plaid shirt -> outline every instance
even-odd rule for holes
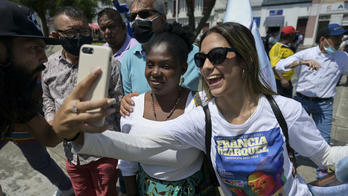
[[[56,112],[57,112],[64,101],[77,85],[78,63],[73,65],[69,62],[66,59],[62,53],[62,51],[58,51],[49,57],[48,61],[46,64],[46,69],[42,73],[43,104],[43,108],[45,115],[45,119],[48,121],[52,121]],[[119,123],[120,119],[119,106],[123,95],[120,71],[120,62],[114,58],[111,58],[111,76],[109,86],[108,97],[112,98],[116,98],[116,104],[112,105],[116,109],[115,113],[106,118],[105,123],[113,126],[115,131],[120,131],[120,125]],[[72,147],[70,142],[64,142],[64,149],[67,159],[76,165],[77,163],[77,159],[79,159],[80,165],[84,165],[99,159],[100,157],[92,155],[82,154],[77,155],[77,154],[73,152]]]

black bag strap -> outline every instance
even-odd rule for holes
[[[205,140],[206,158],[207,168],[209,173],[209,177],[211,181],[214,186],[219,186],[219,182],[218,181],[214,170],[212,164],[211,160],[211,156],[210,152],[211,150],[211,146],[212,130],[211,117],[208,105],[207,105],[203,107],[203,108],[205,115],[206,129]]]
[[[289,143],[289,137],[287,124],[281,111],[278,105],[274,99],[273,96],[269,95],[265,95],[268,101],[269,102],[274,114],[283,132],[286,139],[286,145],[288,153],[290,159],[293,163],[294,168],[292,173],[295,178],[297,174],[296,168],[297,166],[294,150],[291,147]]]

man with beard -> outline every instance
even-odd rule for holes
[[[91,44],[92,40],[91,34],[85,14],[80,9],[70,6],[59,8],[54,17],[55,31],[52,32],[53,37],[64,41],[63,49],[50,56],[46,65],[47,67],[42,74],[43,102],[43,108],[46,120],[52,125],[56,113],[72,90],[76,87],[79,62],[79,53],[80,49],[83,44]],[[105,196],[112,195],[117,195],[116,186],[118,175],[118,170],[116,170],[117,160],[104,157],[100,157],[84,154],[77,154],[73,152],[70,141],[64,141],[64,149],[67,159],[66,164],[66,168],[72,182],[76,195],[82,196],[86,195],[90,196],[97,195],[101,195]],[[106,124],[111,125],[115,131],[119,131],[119,103],[122,97],[122,84],[119,71],[120,63],[115,58],[111,58],[111,75],[108,94],[108,97],[116,98],[117,102],[113,107],[116,109],[116,113],[106,118]]]
[[[72,195],[74,192],[70,180],[56,163],[49,155],[44,145],[53,147],[62,141],[40,114],[42,108],[41,99],[41,71],[45,69],[44,63],[47,61],[45,50],[46,45],[54,45],[63,44],[60,40],[44,37],[39,27],[31,10],[26,7],[10,1],[0,0],[0,17],[3,18],[0,23],[0,100],[0,111],[1,115],[0,122],[0,150],[11,139],[20,149],[32,168],[46,176],[52,184],[56,185],[58,189],[54,195]],[[2,192],[0,188],[0,196]]]

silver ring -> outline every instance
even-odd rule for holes
[[[78,113],[78,111],[76,107],[76,104],[80,101],[76,101],[73,106],[73,109],[71,111],[74,113]]]

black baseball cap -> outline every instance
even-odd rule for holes
[[[17,3],[6,0],[0,0],[0,37],[17,37],[34,38],[43,39],[47,45],[60,45],[64,43],[63,40],[46,37],[43,35],[39,26],[32,11],[28,8],[24,6]]]

